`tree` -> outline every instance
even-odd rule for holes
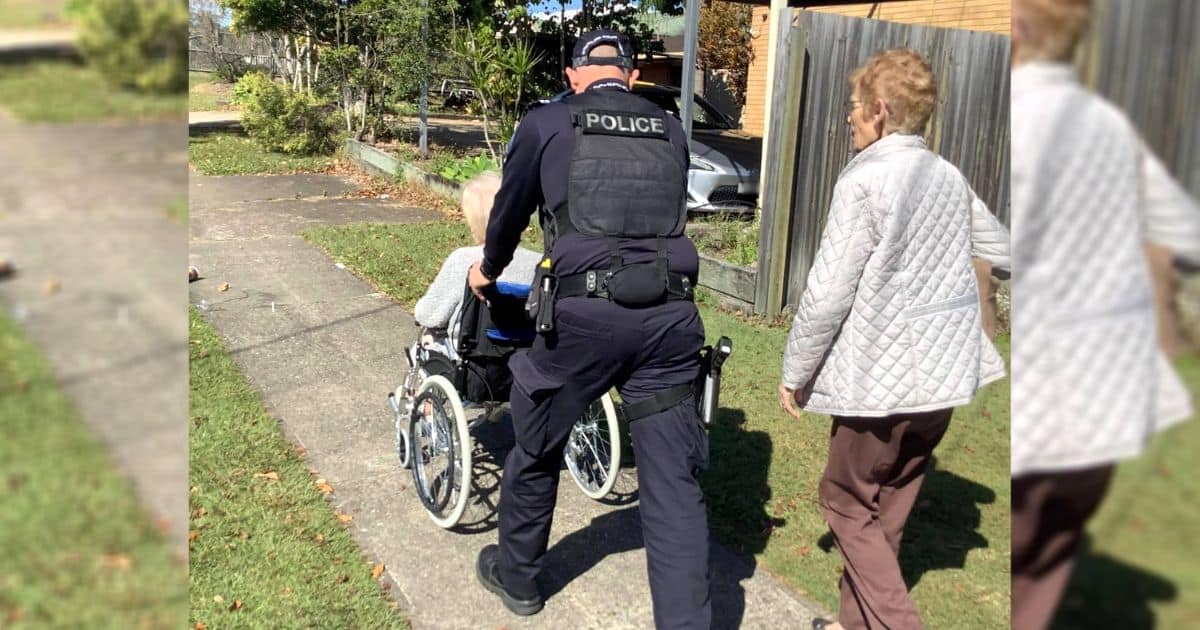
[[[751,9],[749,5],[717,0],[713,0],[702,6],[698,31],[697,64],[705,70],[727,70],[729,74],[734,95],[739,106],[744,106],[749,63],[752,53],[750,31],[750,19]]]
[[[530,42],[508,37],[497,37],[487,25],[474,28],[469,25],[456,31],[453,46],[454,58],[459,74],[471,84],[482,108],[485,139],[492,161],[502,164],[505,147],[512,135],[528,94],[530,74],[541,58]],[[492,137],[492,126],[496,126],[497,138]]]

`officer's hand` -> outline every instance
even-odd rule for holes
[[[797,419],[801,419],[801,415],[795,405],[797,390],[788,388],[787,386],[781,383],[779,387],[780,404],[784,410]]]
[[[473,294],[481,301],[485,300],[482,290],[494,282],[484,276],[480,268],[482,262],[476,262],[469,268],[468,283]]]

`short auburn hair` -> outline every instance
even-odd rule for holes
[[[1088,27],[1091,11],[1091,0],[1015,0],[1013,4],[1014,30],[1020,29],[1022,38],[1015,52],[1016,61],[1022,62],[1035,61],[1070,61],[1077,45]]]
[[[875,53],[861,66],[852,72],[850,79],[851,86],[858,94],[865,112],[871,116],[876,115],[876,99],[883,99],[890,115],[885,131],[896,131],[908,134],[922,134],[932,114],[937,95],[936,79],[928,62],[916,51],[909,49],[889,49]]]

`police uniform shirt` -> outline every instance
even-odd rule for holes
[[[569,108],[565,102],[552,102],[530,110],[519,125],[509,146],[500,189],[495,199],[487,231],[482,269],[490,278],[509,264],[522,232],[529,224],[530,217],[540,205],[552,209],[567,200],[567,181],[576,138]],[[558,239],[551,254],[556,274],[567,275],[609,267],[609,252],[603,237],[570,232]],[[698,269],[698,254],[689,237],[668,238],[669,270],[686,275],[695,283]],[[620,248],[625,264],[654,262],[656,255],[656,241],[652,239],[620,239]],[[689,162],[689,150],[680,121],[667,114],[664,118],[666,134],[676,150],[676,156],[686,174]],[[637,124],[644,126],[658,121],[612,116],[586,122],[600,126],[611,132],[638,131]],[[587,90],[629,90],[621,81],[603,79],[588,86]]]

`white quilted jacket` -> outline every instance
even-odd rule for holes
[[[971,260],[973,227],[987,237],[988,251],[974,250],[1002,268],[1007,266],[1007,233],[975,196],[960,171],[928,149],[920,136],[891,134],[858,153],[842,171],[835,187],[826,225],[788,340],[783,359],[783,385],[803,391],[799,403],[809,411],[839,415],[873,417],[946,408],[969,403],[978,387],[1004,376],[1004,363],[981,327],[978,290]]]
[[[1172,368],[1158,347],[1152,287],[1143,247],[1146,240],[1155,240],[1188,258],[1197,256],[1197,210],[1146,151],[1132,125],[1119,110],[1079,86],[1069,65],[1029,63],[1012,71],[1013,311],[1011,474],[1079,469],[1109,463],[1139,454],[1153,433],[1190,415],[1190,401]]]

